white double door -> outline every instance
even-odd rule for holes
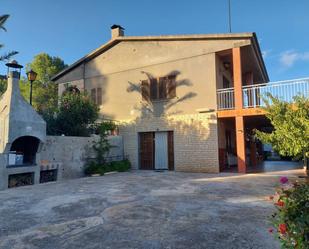
[[[168,168],[168,133],[166,132],[155,132],[155,169],[158,170],[167,170]]]

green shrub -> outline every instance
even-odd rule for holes
[[[272,223],[275,228],[275,234],[280,240],[282,248],[288,249],[292,248],[299,249],[309,249],[309,187],[308,183],[300,183],[298,182],[291,184],[286,177],[281,177],[280,181],[282,185],[277,191],[276,196],[272,196],[271,199],[274,199],[277,210],[277,212],[273,214],[272,219]],[[273,232],[273,229],[270,229],[270,232]]]
[[[115,124],[113,122],[109,121],[106,121],[96,125],[95,124],[93,128],[94,128],[97,134],[99,134],[99,140],[93,142],[93,146],[92,147],[95,153],[96,162],[99,164],[105,164],[106,160],[105,156],[106,156],[109,151],[111,147],[111,146],[108,139],[108,131],[114,127],[115,127]]]
[[[97,174],[104,175],[105,171],[105,166],[103,165],[97,164],[97,163],[93,161],[89,163],[88,163],[85,168],[85,174],[88,175]]]
[[[111,164],[110,165],[113,170],[114,171],[123,172],[127,171],[131,168],[131,164],[130,164],[129,160],[125,159],[126,160],[111,162]]]
[[[98,116],[99,109],[97,105],[92,101],[86,93],[80,93],[72,91],[73,92],[68,91],[60,97],[60,102],[56,109],[49,112],[45,110],[43,116],[47,123],[47,129],[48,135],[61,135],[63,134],[67,136],[90,136],[91,132],[91,125],[97,120]]]
[[[119,172],[123,172],[128,171],[131,167],[130,161],[126,159],[126,160],[112,162],[107,164],[99,164],[93,161],[87,164],[85,168],[85,174],[88,175],[97,174],[104,175],[105,173],[115,171]]]
[[[58,110],[56,118],[57,130],[64,134],[68,136],[90,136],[90,131],[89,126],[95,122],[98,117],[99,108],[89,97],[86,93],[80,94],[72,92],[73,93],[68,93],[63,95],[60,100],[59,110]]]

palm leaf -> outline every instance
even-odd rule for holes
[[[2,30],[6,31],[6,28],[4,26],[5,23],[9,17],[9,15],[1,15],[0,18],[0,29],[4,29]]]
[[[5,54],[0,56],[0,61],[3,61],[8,60],[13,56],[19,53],[16,51],[12,51],[10,52],[9,52]]]

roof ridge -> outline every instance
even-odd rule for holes
[[[81,58],[54,76],[52,78],[52,82],[56,80],[64,74],[70,71],[85,61],[93,58],[120,42],[125,41],[135,41],[142,40],[140,41],[155,40],[190,40],[213,39],[218,39],[241,38],[253,38],[255,33],[253,32],[244,32],[240,33],[222,33],[200,34],[183,34],[173,35],[141,36],[120,36],[110,40]]]

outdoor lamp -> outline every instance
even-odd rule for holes
[[[30,96],[29,100],[31,106],[32,104],[32,89],[33,81],[35,81],[37,76],[37,73],[31,69],[31,70],[26,73],[27,75],[27,77],[30,82]]]
[[[36,79],[37,73],[31,69],[31,70],[27,72],[27,77],[29,81],[35,81]]]

